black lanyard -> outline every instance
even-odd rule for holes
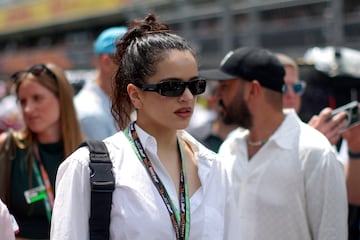
[[[186,240],[189,238],[190,222],[190,207],[188,191],[188,187],[186,181],[186,176],[185,165],[182,151],[180,143],[178,139],[178,149],[180,153],[181,159],[180,183],[179,186],[180,197],[179,201],[180,209],[180,214],[174,205],[165,187],[158,176],[142,145],[135,128],[135,122],[132,122],[129,127],[131,132],[132,140],[129,133],[129,129],[125,129],[125,132],[139,159],[140,159],[147,171],[164,202],[167,209],[175,231],[176,235],[176,239],[181,240]]]

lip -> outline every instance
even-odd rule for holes
[[[37,116],[27,116],[26,118],[29,122],[33,122],[38,120],[41,119]]]
[[[174,113],[181,118],[186,119],[186,118],[190,118],[192,116],[193,110],[191,107],[184,107],[177,109]]]

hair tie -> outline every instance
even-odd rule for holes
[[[166,29],[162,29],[164,30],[153,30],[145,32],[145,34],[149,34],[164,33],[170,33],[170,30]]]

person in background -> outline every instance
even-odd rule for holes
[[[285,83],[283,91],[283,102],[284,108],[293,108],[299,114],[301,107],[301,97],[305,90],[306,86],[305,82],[299,80],[299,71],[298,66],[294,60],[288,56],[282,53],[277,53],[276,55],[281,63],[283,64],[285,71],[285,77],[284,79]],[[310,120],[308,124],[324,134],[333,145],[337,144],[340,139],[343,128],[346,123],[344,120],[346,115],[344,111],[332,117],[331,118],[332,109],[329,107],[325,107],[318,115],[314,115]]]
[[[93,50],[95,55],[96,73],[94,81],[88,81],[82,89],[75,97],[75,103],[76,109],[83,133],[87,138],[92,139],[101,140],[117,132],[117,127],[111,113],[111,102],[110,98],[111,92],[111,82],[116,70],[116,66],[113,60],[113,55],[115,51],[115,41],[123,36],[127,29],[126,27],[120,27],[112,27],[105,30],[99,35],[94,43]]]
[[[266,239],[273,240],[283,239],[304,240],[347,239],[347,198],[344,171],[335,151],[323,134],[301,121],[293,109],[283,110],[283,91],[285,71],[275,54],[265,49],[244,47],[229,52],[223,59],[218,73],[223,75],[220,82],[217,95],[222,104],[222,115],[224,122],[237,124],[247,130],[233,132],[220,147],[219,154],[225,159],[231,172],[231,178],[234,184],[234,190],[238,200],[241,239],[254,240]]]
[[[229,125],[224,123],[220,115],[220,107],[216,98],[217,81],[213,80],[211,81],[207,81],[207,90],[205,93],[203,98],[206,100],[207,106],[207,110],[212,112],[212,116],[208,118],[209,119],[200,125],[185,129],[189,132],[189,133],[204,145],[213,151],[218,152],[219,147],[230,132],[237,128],[237,125],[231,124]],[[193,118],[196,117],[202,117],[194,114]],[[200,76],[202,73],[204,71],[200,71]]]
[[[167,25],[156,20],[155,14],[148,14],[144,19],[132,21],[127,32],[117,44],[115,58],[118,66],[114,81],[112,104],[112,111],[121,131],[104,140],[114,167],[115,189],[113,193],[110,226],[110,239],[134,240],[153,239],[239,239],[237,213],[230,180],[222,162],[216,154],[203,146],[184,130],[188,125],[193,112],[197,96],[205,91],[206,82],[199,78],[196,56],[192,48],[186,40],[172,32]],[[89,239],[90,190],[89,152],[87,148],[80,148],[61,165],[57,175],[56,196],[51,232],[52,240]],[[131,122],[131,114],[136,110],[136,121]]]
[[[360,176],[360,172],[358,166],[357,161],[353,161],[357,159],[356,154],[360,152],[359,147],[360,135],[355,134],[357,130],[360,126],[352,126],[349,128],[344,129],[346,112],[341,112],[332,117],[333,108],[325,107],[318,115],[314,115],[310,120],[308,124],[323,133],[327,137],[330,142],[336,149],[340,139],[342,141],[338,150],[340,160],[344,164],[346,180],[349,206],[348,229],[348,240],[358,240],[360,235],[359,227],[360,221],[360,197],[358,176]],[[284,105],[289,108],[294,108],[298,113],[300,110],[301,99],[300,97],[304,90],[301,86],[305,86],[302,83],[300,87],[298,66],[294,60],[285,54],[276,54],[282,64],[284,65],[286,74],[285,79],[286,86],[283,96]],[[351,149],[349,155],[348,145],[348,141],[350,141]]]
[[[0,80],[2,90],[0,92],[0,133],[1,133],[9,129],[19,130],[23,129],[24,125],[23,118],[22,120],[21,112],[17,104],[16,97],[13,93],[13,83],[9,80]]]
[[[16,227],[16,224],[13,219],[12,214],[11,216],[6,205],[0,200],[0,239],[5,240],[15,240],[15,233],[16,229],[13,228],[14,224]]]
[[[28,69],[14,73],[11,77],[15,85],[15,93],[21,108],[26,129],[19,131],[8,131],[0,135],[0,153],[9,149],[3,144],[11,138],[13,149],[7,154],[2,154],[6,159],[0,159],[2,168],[0,170],[0,198],[3,199],[19,225],[18,237],[30,239],[49,239],[50,223],[54,194],[55,177],[57,169],[61,162],[76,149],[83,139],[73,103],[73,90],[64,73],[63,69],[52,63],[46,64],[36,64]]]
[[[360,224],[360,185],[360,147],[360,122],[344,130],[342,137],[346,140],[348,149],[347,152],[348,157],[348,161],[345,166],[346,177],[349,207],[349,217],[348,221],[349,227],[349,240],[358,240],[360,236],[359,226]]]

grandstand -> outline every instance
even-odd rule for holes
[[[97,34],[105,28],[110,26],[127,24],[131,19],[141,18],[149,11],[156,13],[163,20],[170,24],[172,28],[191,41],[199,53],[201,66],[208,67],[217,65],[224,53],[233,48],[244,45],[249,45],[265,47],[275,51],[286,52],[293,57],[298,58],[310,47],[331,45],[355,48],[360,48],[360,2],[355,0],[239,0],[89,0],[0,0],[0,72],[6,74],[25,67],[35,62],[53,61],[67,69],[86,69],[91,68],[91,44]]]
[[[247,45],[264,47],[276,52],[284,52],[296,59],[302,58],[307,50],[316,47],[334,46],[337,50],[341,47],[360,49],[360,0],[354,0],[100,0],[0,0],[0,80],[13,72],[38,62],[54,62],[66,69],[72,83],[80,88],[92,68],[92,43],[96,36],[105,28],[117,25],[125,25],[134,18],[142,18],[150,11],[159,16],[160,20],[167,22],[175,31],[190,41],[199,53],[200,67],[204,68],[217,66],[224,55],[228,50],[241,46]],[[306,75],[309,87],[303,97],[303,108],[300,114],[304,120],[325,106],[337,106],[355,99],[360,100],[359,76],[325,76],[322,85],[316,85],[313,75],[308,75],[314,67],[301,68],[302,77]],[[346,82],[357,83],[350,86],[344,86]]]

